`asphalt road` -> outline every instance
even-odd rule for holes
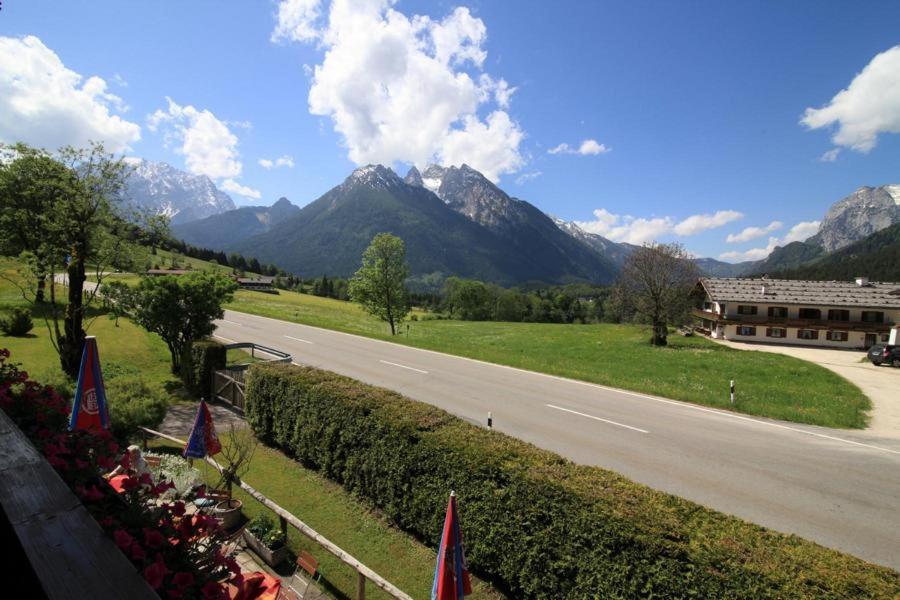
[[[467,359],[313,327],[229,311],[217,324],[217,336],[226,341],[254,342],[292,353],[296,362],[324,368],[403,393],[409,397],[435,405],[468,420],[484,424],[490,410],[497,430],[559,453],[579,463],[606,467],[644,484],[786,533],[791,533],[900,571],[900,440],[758,418]]]

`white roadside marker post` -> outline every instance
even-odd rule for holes
[[[735,384],[734,380],[730,380],[730,401],[733,406],[735,402]]]
[[[487,420],[487,427],[489,430],[493,430],[492,423],[492,414],[489,410]]]

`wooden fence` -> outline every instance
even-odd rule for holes
[[[227,403],[243,412],[245,403],[244,384],[244,376],[246,371],[252,363],[229,365],[226,369],[215,371],[212,376],[212,394],[214,398]],[[250,342],[234,343],[225,345],[226,351],[232,349],[240,349],[249,350],[250,357],[255,360],[259,355],[269,357],[266,362],[287,363],[292,362],[292,356],[282,351]]]
[[[357,587],[355,599],[360,600],[365,600],[366,581],[370,582],[390,596],[399,600],[412,600],[411,597],[372,570],[350,554],[320,534],[291,513],[242,480],[236,481],[247,494],[268,508],[278,516],[283,531],[286,535],[288,526],[292,527],[316,543],[322,548],[336,557],[342,562],[357,571]],[[145,428],[141,428],[145,434],[174,442],[184,446],[187,442],[160,432]],[[212,457],[205,457],[206,461],[221,473],[223,469]]]

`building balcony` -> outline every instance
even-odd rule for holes
[[[846,321],[822,319],[802,319],[794,317],[771,317],[767,315],[721,315],[715,312],[701,309],[694,309],[691,314],[697,318],[715,321],[721,324],[748,325],[778,327],[863,331],[876,333],[885,332],[894,326],[895,322],[887,320],[883,322],[859,321]]]

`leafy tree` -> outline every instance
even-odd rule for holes
[[[651,343],[660,347],[667,344],[668,323],[676,323],[685,321],[691,302],[690,296],[699,276],[697,267],[684,247],[677,243],[667,244],[647,244],[631,253],[625,261],[619,279],[617,291],[622,304],[648,319],[652,323],[653,332]]]
[[[180,276],[170,275],[143,278],[135,289],[127,308],[134,321],[149,331],[160,335],[170,351],[172,372],[176,374],[180,373],[182,359],[194,341],[213,334],[215,327],[213,321],[224,316],[223,305],[232,299],[237,286],[228,276],[200,270]]]
[[[70,175],[65,166],[45,152],[20,143],[15,145],[1,148],[6,160],[0,159],[0,253],[7,255],[20,255],[25,252],[34,266],[35,282],[35,302],[40,303],[44,301],[47,275],[51,258],[47,254],[50,249],[46,245],[50,219],[54,211],[54,205],[61,192],[61,187]]]
[[[349,295],[352,300],[361,304],[366,311],[389,324],[392,336],[396,334],[396,325],[400,323],[410,311],[410,307],[405,282],[410,270],[406,262],[404,243],[399,237],[386,233],[382,233],[375,236],[367,249],[363,253],[361,267],[354,275],[349,284]]]
[[[20,177],[3,202],[17,203],[21,207],[33,203],[23,214],[24,220],[39,202],[50,201],[50,205],[32,225],[40,232],[40,245],[21,255],[26,266],[20,270],[19,286],[26,300],[37,303],[41,298],[42,280],[57,282],[57,273],[65,272],[64,284],[68,287],[66,302],[57,297],[55,285],[49,285],[49,306],[43,311],[53,347],[59,355],[62,370],[72,379],[76,376],[80,362],[86,331],[90,324],[88,310],[96,297],[96,287],[86,285],[88,264],[95,271],[91,274],[99,283],[110,266],[127,262],[121,257],[134,251],[133,239],[117,211],[128,172],[124,161],[106,153],[101,143],[83,149],[64,147],[54,155],[19,144],[12,155],[13,162],[5,168],[8,176],[10,169]],[[27,162],[16,168],[20,159]],[[23,282],[37,282],[35,287]]]

